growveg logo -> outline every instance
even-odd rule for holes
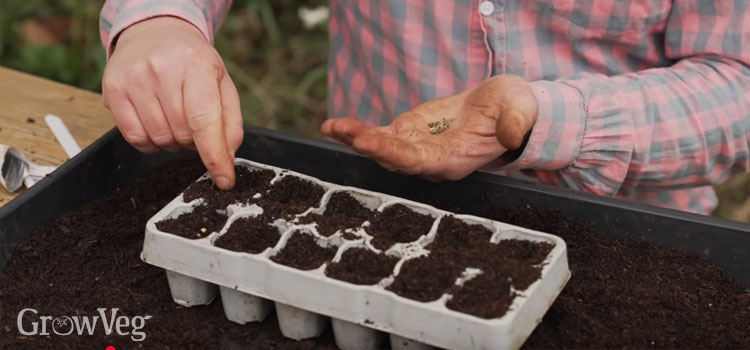
[[[116,334],[122,336],[129,336],[133,341],[140,342],[146,338],[146,334],[142,330],[145,326],[146,321],[152,318],[152,315],[130,317],[123,315],[117,315],[119,308],[97,308],[98,315],[92,316],[61,316],[55,317],[47,315],[39,316],[39,312],[32,308],[25,308],[19,312],[17,319],[17,329],[24,336],[47,336],[92,335],[99,331],[107,335]]]

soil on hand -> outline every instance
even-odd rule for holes
[[[342,255],[340,261],[331,264],[326,268],[325,273],[329,277],[355,284],[362,285],[372,285],[376,284],[393,273],[394,268],[399,258],[376,253],[368,249],[360,248],[349,248]]]
[[[317,243],[314,237],[310,234],[303,233],[298,231],[293,233],[284,246],[280,251],[271,257],[272,261],[302,270],[312,270],[317,268],[329,261],[334,257],[337,251],[337,247],[323,247]]]
[[[274,247],[281,237],[278,227],[272,225],[272,222],[266,216],[253,217],[237,219],[231,224],[226,233],[221,236],[215,241],[214,245],[218,247],[234,251],[255,254],[261,253],[267,248]]]
[[[226,191],[219,190],[211,179],[204,179],[191,184],[183,193],[183,199],[186,203],[199,198],[204,198],[204,204],[217,209],[224,209],[231,204],[247,204],[257,201],[252,197],[258,193],[264,193],[270,185],[270,181],[274,178],[275,174],[272,170],[264,169],[255,169],[251,170],[244,166],[235,165],[235,185],[232,190]]]
[[[196,207],[190,212],[181,214],[177,217],[161,221],[156,223],[156,227],[161,231],[172,234],[191,239],[196,239],[203,238],[209,235],[213,232],[217,232],[221,230],[225,224],[227,219],[226,215],[219,213],[212,207],[202,205]]]
[[[348,193],[344,192],[337,192],[332,195],[327,204],[324,215],[315,214],[311,214],[301,218],[299,222],[303,224],[312,223],[316,223],[318,232],[322,235],[328,237],[340,230],[359,227],[369,218],[375,213],[363,206],[358,200]]]
[[[500,317],[506,314],[515,297],[515,293],[511,291],[511,284],[509,280],[509,276],[501,274],[495,271],[488,270],[464,283],[456,292],[452,293],[452,297],[448,301],[446,305],[449,309],[477,316],[482,318],[489,319]]]
[[[432,216],[418,213],[402,204],[398,204],[387,207],[383,212],[377,214],[366,231],[375,238],[372,241],[373,246],[381,250],[386,250],[395,243],[404,243],[413,242],[422,236],[428,234],[434,220]]]

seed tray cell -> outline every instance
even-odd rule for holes
[[[187,238],[157,229],[157,223],[189,214],[194,208],[208,204],[201,197],[185,203],[181,194],[148,221],[141,257],[143,261],[165,269],[174,301],[185,306],[208,304],[220,293],[226,316],[232,322],[243,323],[263,320],[275,307],[282,335],[295,339],[302,339],[321,335],[331,317],[336,343],[343,349],[382,347],[389,334],[393,348],[413,349],[430,347],[491,349],[520,347],[565,285],[570,275],[568,267],[565,242],[559,237],[469,215],[458,215],[419,203],[384,194],[324,182],[309,176],[238,158],[235,163],[252,171],[271,170],[277,175],[270,181],[270,188],[248,195],[244,202],[214,209],[228,217],[223,227],[196,238]],[[539,271],[539,278],[525,288],[510,287],[512,301],[508,310],[500,317],[484,318],[450,309],[445,305],[467,283],[486,271],[469,266],[462,268],[455,281],[436,301],[422,302],[402,296],[389,289],[405,265],[412,259],[422,259],[438,253],[427,248],[436,238],[441,221],[451,217],[471,225],[479,225],[492,233],[487,244],[498,245],[507,239],[547,243],[551,248],[543,261],[534,267]],[[325,191],[318,204],[268,223],[278,229],[279,239],[275,245],[255,254],[228,250],[213,245],[238,218],[259,218],[270,205],[268,193],[285,176],[297,177],[321,186]],[[326,266],[338,262],[346,251],[355,248],[398,258],[390,275],[371,285],[357,285],[326,276]],[[403,206],[414,212],[428,216],[433,223],[426,232],[407,232],[413,240],[401,241],[379,250],[373,243],[376,233],[372,228],[372,218],[395,206]],[[359,226],[339,229],[327,237],[318,232],[313,215],[329,215],[327,206],[333,195],[345,191],[372,212],[373,217],[362,221]],[[307,242],[305,255],[322,261],[320,266],[305,270],[275,262],[274,257],[284,250],[290,240],[302,238]],[[315,252],[318,248],[334,254]],[[501,265],[507,260],[495,259]],[[198,180],[208,179],[206,174]]]

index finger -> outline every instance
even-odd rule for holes
[[[191,131],[196,148],[203,162],[216,185],[219,189],[228,190],[234,186],[235,179],[233,158],[228,149],[225,134],[222,115],[223,111],[219,85],[221,78],[220,73],[206,69],[192,70],[186,75],[183,87],[183,102],[187,125]]]

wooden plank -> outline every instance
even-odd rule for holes
[[[4,144],[17,148],[29,159],[40,164],[59,166],[67,160],[67,156],[42,118],[47,114],[58,115],[65,123],[82,149],[90,144],[115,125],[110,113],[103,105],[99,94],[44,79],[2,67],[0,67],[0,144]],[[0,187],[0,207],[13,198],[19,193],[11,194]]]

